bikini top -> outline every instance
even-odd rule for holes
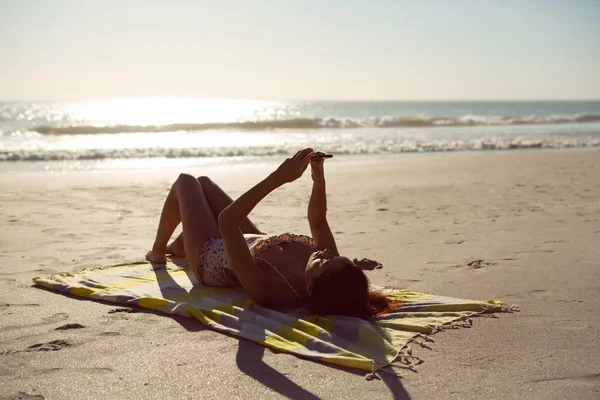
[[[289,233],[279,234],[281,235],[269,236],[244,235],[249,247],[250,253],[254,259],[262,261],[271,267],[282,279],[299,299],[304,300],[304,299],[295,289],[278,269],[270,262],[260,257],[260,254],[272,247],[285,243],[299,243],[310,247],[316,250],[314,245],[314,241],[311,237]]]

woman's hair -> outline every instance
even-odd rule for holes
[[[388,313],[400,306],[400,302],[390,298],[380,291],[369,291],[369,283],[368,279],[362,270],[350,262],[344,268],[331,271],[325,271],[310,283],[310,296],[307,303],[308,309],[315,314],[330,315],[343,315],[367,319]]]

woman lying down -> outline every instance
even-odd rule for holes
[[[366,319],[389,312],[400,304],[381,293],[369,291],[369,282],[362,269],[372,269],[378,264],[371,260],[356,261],[340,255],[326,217],[326,184],[324,174],[324,160],[330,156],[307,147],[287,159],[274,171],[234,201],[216,184],[208,178],[181,174],[174,183],[165,201],[153,247],[146,257],[149,261],[159,264],[166,264],[166,255],[187,258],[189,266],[198,281],[208,286],[223,287],[241,286],[257,304],[271,308],[304,306],[316,314],[351,316]],[[296,180],[304,173],[310,163],[313,184],[308,207],[308,220],[312,237],[290,233],[272,236],[262,233],[247,217],[257,204],[278,187]],[[172,244],[166,245],[180,221],[183,226],[182,233]]]

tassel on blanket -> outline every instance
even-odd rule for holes
[[[417,339],[414,339],[409,342],[417,344],[424,348],[431,350],[433,349],[429,346],[429,345],[422,341]]]
[[[74,275],[70,273],[66,272],[61,272],[59,273],[51,274],[50,279],[54,279],[54,277],[64,278],[69,277],[74,277]]]
[[[397,373],[393,368],[400,368],[409,370],[416,373],[416,366],[424,362],[420,357],[412,355],[412,349],[409,347],[405,347],[397,352],[393,359],[387,363],[379,366],[374,365],[373,371],[365,376],[365,380],[369,381],[378,378],[377,373],[383,372],[390,375],[396,376],[401,378],[402,376]]]
[[[471,328],[472,326],[472,319],[468,317],[464,317],[459,320],[448,324],[440,325],[434,328],[434,331],[431,333],[436,333],[442,331],[452,329],[467,328]]]
[[[429,336],[418,333],[412,338],[418,338],[426,340],[424,341],[435,343],[435,341]]]
[[[513,304],[509,305],[503,302],[501,311],[504,312],[520,312],[520,309],[518,305],[517,304]]]

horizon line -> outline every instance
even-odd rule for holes
[[[314,99],[304,98],[256,98],[234,97],[197,97],[183,96],[179,97],[175,96],[98,96],[94,97],[79,97],[56,99],[0,99],[0,102],[66,102],[89,101],[124,100],[200,100],[233,101],[270,101],[275,102],[279,101],[298,102],[585,102],[596,102],[600,101],[600,97],[594,98],[560,98],[538,99],[533,98],[519,99],[495,98],[467,99],[421,99],[383,98],[379,99],[375,98],[320,98]]]

